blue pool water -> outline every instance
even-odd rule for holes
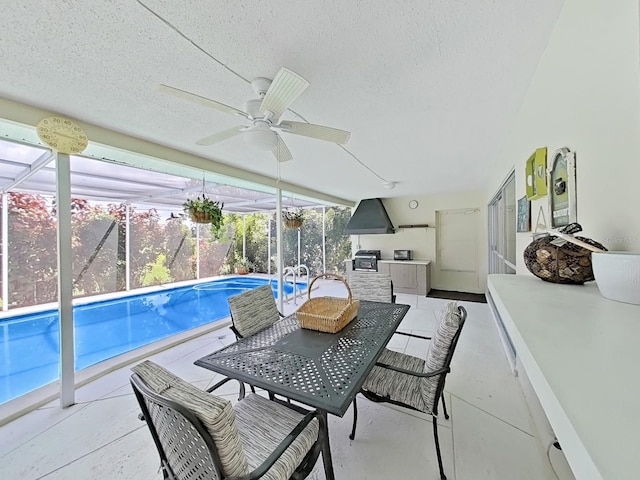
[[[75,368],[79,370],[169,336],[227,317],[229,313],[227,298],[243,291],[267,284],[269,280],[250,277],[231,277],[216,281],[74,306],[75,342]],[[59,326],[57,309],[11,317],[0,321],[0,404],[59,379]],[[284,294],[292,293],[292,284],[284,284]],[[277,282],[273,282],[272,287],[277,297]],[[306,284],[298,283],[301,289],[306,288]]]

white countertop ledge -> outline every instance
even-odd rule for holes
[[[640,469],[640,306],[611,301],[601,296],[594,281],[583,285],[562,285],[544,282],[536,277],[524,275],[488,275],[488,289],[517,353],[577,479],[606,480],[636,478]]]

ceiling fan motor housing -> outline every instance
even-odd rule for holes
[[[262,99],[251,99],[246,102],[245,106],[245,110],[249,116],[251,120],[264,117],[266,115],[260,109],[262,103]]]
[[[261,99],[265,96],[273,80],[263,77],[255,77],[251,82],[252,87],[257,96]]]

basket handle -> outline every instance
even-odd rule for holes
[[[352,300],[352,293],[350,287],[346,281],[343,277],[336,274],[330,273],[324,273],[317,276],[310,282],[308,286],[307,297],[309,300],[311,297],[311,292],[314,282],[320,278],[327,278],[334,279],[338,280],[342,282],[346,288],[348,292],[348,299],[351,304]]]

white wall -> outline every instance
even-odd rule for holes
[[[393,224],[435,223],[435,210],[476,207],[482,207],[482,216],[486,219],[486,206],[514,166],[516,171],[516,199],[525,195],[524,171],[526,159],[539,147],[547,146],[549,158],[559,147],[567,147],[576,153],[578,221],[583,227],[582,234],[602,243],[610,250],[640,251],[640,214],[634,194],[640,189],[640,18],[638,0],[565,0],[564,6],[514,122],[493,165],[487,189],[482,195],[472,193],[447,196],[414,197],[421,203],[417,210],[409,210],[407,197],[383,200]],[[416,258],[435,259],[435,229],[399,230],[395,235],[365,235],[353,238],[354,249],[381,249],[383,257],[392,257],[393,249],[408,248],[413,250]],[[522,260],[522,252],[531,240],[531,233],[518,233],[517,238],[517,270],[519,274],[529,274]],[[532,202],[532,224],[536,221],[539,208],[543,208],[549,225],[549,196]],[[482,266],[482,284],[484,289],[486,269],[486,257]],[[481,233],[486,251],[486,222]]]
[[[533,78],[516,120],[492,169],[492,180],[483,203],[487,203],[514,164],[516,171],[516,198],[525,195],[524,171],[526,159],[539,147],[548,147],[548,159],[558,147],[567,147],[576,152],[578,221],[583,226],[583,235],[600,242],[611,250],[640,251],[640,217],[635,196],[639,189],[640,167],[640,61],[639,9],[638,0],[567,0]],[[519,233],[517,239],[518,273],[528,273],[522,259],[522,252],[531,240],[531,233]],[[532,202],[532,223],[535,223],[539,208],[543,207],[549,225],[548,196]]]
[[[360,235],[352,237],[354,254],[357,249],[374,249],[381,250],[382,257],[388,259],[393,258],[393,249],[412,249],[414,259],[429,260],[436,261],[436,232],[435,227],[436,211],[472,208],[479,208],[481,212],[481,218],[486,219],[487,215],[486,207],[487,203],[484,192],[472,192],[455,194],[405,197],[381,199],[396,230],[395,234]],[[476,234],[479,241],[479,247],[481,264],[479,265],[480,285],[483,292],[486,288],[487,258],[487,241],[486,222],[482,222],[482,229]],[[397,225],[411,225],[414,224],[428,224],[430,228],[417,228],[399,229]],[[417,200],[419,205],[416,209],[409,209],[410,200]],[[432,288],[439,288],[438,277],[432,276]],[[435,265],[432,265],[432,274],[435,272]]]

